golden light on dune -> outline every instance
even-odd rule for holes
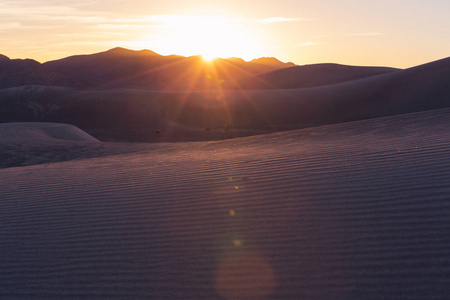
[[[167,17],[164,21],[164,33],[158,40],[158,45],[165,48],[160,52],[168,52],[172,51],[185,56],[200,55],[206,60],[211,60],[215,58],[237,57],[249,60],[259,56],[257,35],[244,26],[239,18],[232,18],[213,15],[178,15]]]

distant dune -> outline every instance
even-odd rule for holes
[[[70,123],[83,129],[92,128],[130,128],[143,127],[155,130],[160,130],[180,126],[187,126],[204,130],[208,128],[222,128],[247,130],[264,129],[286,129],[312,126],[365,119],[446,107],[450,105],[450,57],[441,60],[404,70],[400,70],[336,84],[311,88],[280,90],[259,90],[176,92],[165,92],[127,89],[95,90],[87,90],[34,86],[20,87],[0,90],[0,122],[30,121]]]
[[[22,122],[20,123],[8,123],[0,124],[0,168],[7,168],[21,166],[53,163],[63,161],[82,159],[142,151],[150,151],[173,148],[180,144],[174,143],[166,143],[162,142],[158,143],[105,143],[101,142],[92,136],[76,127],[68,124],[35,122]],[[182,143],[186,146],[194,143]]]
[[[250,89],[254,90],[267,89],[287,89],[304,88],[320,86],[334,84],[358,79],[391,72],[399,70],[394,68],[380,67],[370,67],[348,66],[336,64],[313,64],[315,65],[295,66],[270,72],[252,77],[242,79],[237,82],[236,87],[243,89]]]
[[[44,144],[66,143],[67,141],[78,142],[99,142],[99,141],[76,127],[68,124],[47,123],[37,122],[35,123],[29,122],[27,123],[10,123],[0,124],[0,144],[4,144],[7,141],[12,141],[23,144],[39,144],[46,143]]]

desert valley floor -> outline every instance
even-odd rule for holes
[[[45,127],[35,141],[49,153],[73,149],[57,163],[52,155],[36,160],[32,147],[16,141],[29,137],[21,125],[0,131],[5,159],[15,150],[22,159],[18,162],[11,161],[0,169],[0,299],[352,299],[446,299],[450,293],[450,108],[381,118],[211,142],[154,144],[103,143],[68,125],[46,135]],[[30,166],[16,166],[24,162]]]

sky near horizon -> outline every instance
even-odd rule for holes
[[[329,62],[353,65],[373,65],[406,68],[450,56],[450,1],[446,0],[346,0],[342,1],[332,0],[312,1],[300,0],[192,1],[170,0],[159,1],[147,0],[0,0],[0,53],[11,58],[31,58],[43,62],[78,54],[86,54],[104,51],[117,46],[136,50],[149,49],[163,55],[177,54],[187,56],[201,54],[207,57],[240,57],[246,60],[264,56],[272,56],[286,62],[291,61],[299,65]]]

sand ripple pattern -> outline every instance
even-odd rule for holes
[[[0,299],[406,299],[446,299],[450,293],[450,133],[450,110],[435,111],[194,145],[183,148],[162,150],[0,170]]]

